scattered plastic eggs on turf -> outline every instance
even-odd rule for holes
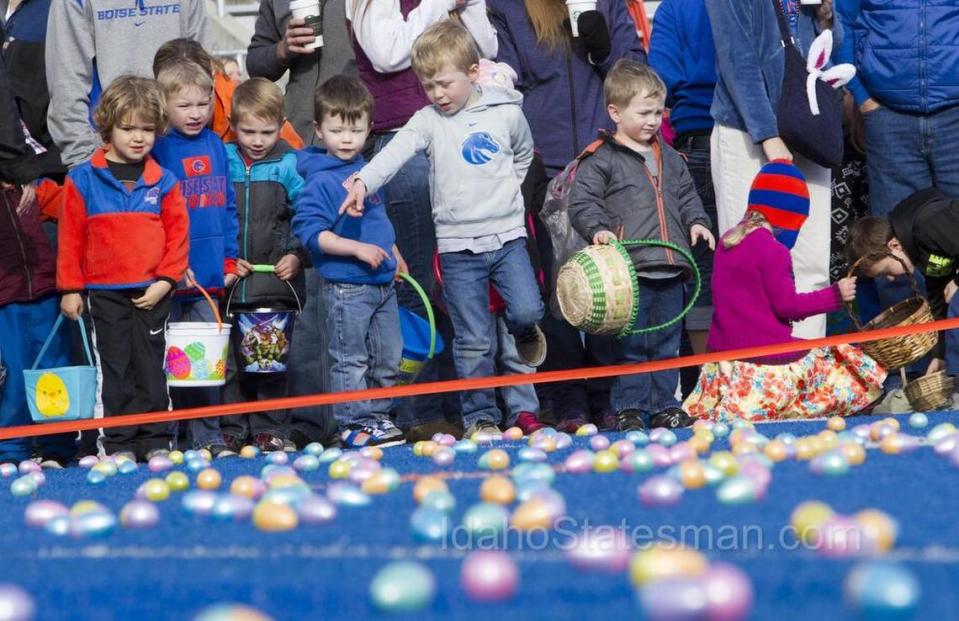
[[[36,615],[36,606],[33,597],[25,590],[19,586],[9,583],[0,583],[0,609],[2,621],[32,621]]]
[[[326,524],[335,519],[337,512],[335,504],[323,496],[312,494],[300,501],[296,508],[301,523],[311,525],[317,525]]]
[[[594,452],[586,449],[579,449],[570,454],[564,461],[564,468],[567,473],[576,474],[591,472],[593,467]]]
[[[595,435],[590,438],[589,443],[591,449],[595,451],[600,451],[606,449],[610,446],[610,439],[603,435]]]
[[[631,556],[631,547],[627,535],[620,529],[600,526],[589,528],[576,536],[567,549],[566,558],[574,567],[581,571],[594,571],[610,573],[618,573],[624,571],[628,568]]]
[[[52,519],[61,516],[69,516],[69,511],[67,507],[61,503],[53,500],[42,499],[36,500],[27,505],[24,514],[25,523],[30,527],[41,528]]]
[[[651,477],[641,484],[638,489],[638,494],[640,502],[646,506],[671,506],[679,503],[683,494],[683,488],[680,482],[669,476],[662,475]]]
[[[142,484],[138,489],[135,495],[138,498],[142,498],[154,502],[159,502],[164,501],[169,497],[170,489],[165,480],[157,478],[151,478]]]
[[[928,416],[924,413],[920,412],[916,412],[911,414],[908,420],[909,427],[916,429],[920,429],[925,428],[928,424]]]
[[[420,542],[433,543],[439,543],[445,539],[450,529],[450,517],[447,512],[439,510],[434,507],[424,505],[417,508],[410,517],[410,525],[415,539]]]
[[[266,490],[266,484],[263,480],[247,475],[242,475],[232,481],[229,488],[230,494],[238,496],[243,496],[254,500],[258,500]]]
[[[645,449],[638,449],[623,458],[620,463],[620,469],[625,472],[634,473],[644,473],[653,470],[656,466],[652,453]]]
[[[377,572],[370,584],[370,596],[373,603],[379,610],[390,613],[411,612],[423,609],[431,604],[436,594],[436,581],[431,571],[423,563],[408,561],[398,561],[386,565]]]
[[[37,484],[34,478],[28,475],[25,475],[13,480],[10,485],[11,494],[18,497],[31,495],[37,491]]]
[[[318,456],[324,452],[324,446],[320,443],[316,442],[312,442],[303,447],[303,452],[308,455]]]
[[[461,586],[471,600],[479,602],[495,602],[508,600],[514,596],[519,585],[519,571],[515,562],[507,552],[496,550],[480,550],[469,553],[465,558],[461,567],[460,582]]]
[[[451,447],[443,445],[436,448],[432,456],[432,460],[434,464],[440,467],[447,467],[453,464],[456,454],[454,450]]]
[[[606,449],[597,451],[593,456],[593,470],[598,473],[608,473],[616,471],[619,467],[619,460],[615,452]],[[595,439],[604,436],[594,436]]]
[[[319,467],[320,463],[316,455],[307,453],[296,458],[293,463],[294,469],[301,472],[309,472],[317,470]]]
[[[914,574],[902,564],[881,560],[863,561],[855,566],[847,576],[844,582],[844,600],[857,619],[864,621],[905,621],[912,618],[919,604],[921,597],[921,586]]]
[[[218,490],[222,482],[222,476],[216,469],[208,468],[199,472],[196,479],[196,484],[198,488],[206,490]]]
[[[129,529],[149,529],[155,527],[159,520],[159,511],[156,505],[150,501],[135,499],[124,505],[120,513],[120,522],[123,527]]]
[[[516,441],[522,439],[524,435],[522,429],[514,426],[509,428],[502,433],[503,440],[510,441]]]
[[[478,465],[481,469],[490,470],[502,470],[509,467],[509,456],[503,449],[491,449],[479,457]]]

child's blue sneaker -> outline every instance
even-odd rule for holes
[[[405,438],[402,432],[389,421],[378,421],[374,426],[357,424],[346,427],[341,433],[341,441],[343,449],[360,449],[367,446],[385,447],[405,444]]]

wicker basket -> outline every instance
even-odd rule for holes
[[[576,253],[561,268],[557,278],[556,293],[562,315],[571,325],[590,334],[605,335],[621,334],[633,326],[638,306],[636,274],[628,252],[618,244],[590,246]]]
[[[860,345],[863,350],[888,370],[905,366],[920,359],[936,346],[939,337],[937,332],[932,331],[861,343]],[[929,323],[935,320],[928,302],[920,295],[914,276],[907,269],[915,296],[900,302],[886,310],[863,326],[851,303],[847,304],[847,309],[852,320],[860,331]],[[849,276],[852,276],[863,257],[850,268]]]
[[[955,386],[954,378],[941,371],[936,373],[918,378],[908,383],[904,388],[904,392],[910,404],[915,411],[930,411],[942,408],[948,403]]]

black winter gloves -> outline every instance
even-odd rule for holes
[[[611,44],[609,31],[604,17],[598,10],[590,10],[579,14],[577,22],[579,35],[592,63],[597,64],[604,62],[611,52]]]

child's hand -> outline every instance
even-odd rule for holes
[[[841,297],[844,302],[851,302],[855,300],[856,296],[856,277],[842,278],[837,283]]]
[[[925,375],[931,375],[946,369],[945,360],[941,358],[933,358],[927,368]]]
[[[247,261],[243,259],[238,258],[236,262],[236,275],[240,278],[245,278],[252,273],[252,264]]]
[[[945,287],[944,292],[944,296],[946,304],[950,304],[954,296],[959,288],[953,280],[950,280]]]
[[[365,197],[367,188],[364,182],[358,178],[354,178],[352,183],[349,187],[347,196],[341,205],[338,213],[342,214],[346,212],[352,217],[359,217],[363,215]]]
[[[393,253],[396,260],[396,271],[394,279],[398,281],[402,279],[399,274],[409,274],[409,269],[407,264],[399,251],[397,246],[393,245]]]
[[[62,296],[60,307],[62,314],[72,320],[77,320],[83,311],[83,301],[82,296],[78,293],[70,293]]]
[[[236,274],[232,273],[227,273],[229,274],[224,274],[224,286],[227,288],[231,287],[235,283],[240,279]]]
[[[690,229],[690,233],[691,245],[694,246],[701,240],[706,241],[710,250],[715,250],[715,239],[711,232],[708,228],[700,224],[694,224]]]
[[[606,230],[601,230],[594,234],[592,241],[593,245],[603,245],[608,244],[612,241],[616,241],[616,235],[610,231]]]
[[[774,137],[763,141],[762,148],[767,160],[771,161],[778,160],[782,160],[793,161],[793,155],[780,137]]]
[[[301,267],[301,263],[298,256],[292,253],[284,255],[275,265],[274,268],[275,275],[282,281],[288,281],[294,278],[299,274]]]
[[[184,276],[185,283],[188,288],[194,288],[198,285],[195,279],[195,274],[193,270],[188,267]]]
[[[364,243],[358,243],[354,256],[359,260],[367,264],[373,269],[377,269],[383,262],[389,258],[388,252],[376,245]]]
[[[151,310],[165,297],[169,294],[172,288],[168,281],[159,280],[150,285],[141,297],[132,299],[131,302],[138,308],[142,310]]]

